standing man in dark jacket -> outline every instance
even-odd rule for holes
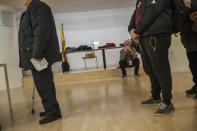
[[[152,93],[152,97],[147,100],[142,102],[141,104],[151,105],[152,104],[160,104],[159,109],[155,113],[155,115],[164,115],[169,113],[173,111],[175,106],[171,103],[172,95],[171,93],[172,89],[172,82],[171,71],[168,58],[168,50],[171,44],[172,24],[172,7],[171,0],[137,0],[136,9],[132,17],[129,27],[129,31],[131,36],[134,41],[139,41],[141,45],[142,49],[142,53],[141,53],[143,65],[145,72],[149,75],[151,84]],[[163,101],[161,99],[160,93],[162,93]]]
[[[189,10],[185,10],[184,15],[185,13],[184,17],[185,23],[184,21],[184,26],[181,32],[181,39],[182,43],[186,49],[186,53],[189,61],[189,65],[191,72],[193,76],[194,86],[190,89],[186,91],[187,96],[188,95],[192,95],[196,94],[196,99],[197,97],[197,31],[196,33],[193,29],[193,27],[197,27],[197,25],[194,24],[197,23],[197,12],[193,12],[196,11],[197,11],[197,2],[196,0],[192,0],[192,2],[190,6]]]
[[[53,63],[61,60],[61,58],[58,40],[56,30],[54,19],[51,10],[49,6],[39,0],[25,0],[25,5],[27,9],[22,15],[20,23],[19,37],[20,59],[20,66],[25,70],[31,70],[36,87],[39,94],[42,100],[45,111],[40,113],[40,116],[46,117],[38,122],[41,124],[48,123],[61,118],[61,112],[56,98],[56,94],[52,71],[51,66]],[[31,57],[40,62],[44,57],[49,62],[49,67],[39,72],[33,66],[30,61]]]

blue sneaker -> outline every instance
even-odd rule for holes
[[[135,74],[136,77],[140,77],[140,75],[139,74]]]
[[[122,78],[126,78],[127,76],[128,75],[124,74],[123,73]]]

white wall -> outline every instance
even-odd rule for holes
[[[21,71],[18,66],[19,65],[18,48],[18,41],[17,37],[16,22],[14,17],[13,21],[14,25],[12,26],[4,26],[2,23],[2,15],[0,15],[0,59],[0,63],[6,63],[8,66],[8,71],[10,87],[13,88],[17,87],[21,87],[21,77],[22,79]],[[3,68],[0,68],[0,90],[5,90],[6,88],[5,83],[4,72]],[[0,13],[5,10],[12,11],[13,11],[14,14],[14,11],[8,7],[2,6],[0,6]]]
[[[64,25],[64,29],[67,45],[71,46],[69,45],[77,46],[84,43],[89,45],[92,40],[97,40],[104,44],[107,42],[112,42],[121,43],[130,36],[129,35],[127,31],[127,30],[131,15],[132,9],[130,8],[121,8],[119,9],[102,10],[96,11],[84,12],[72,13],[54,14],[58,32],[59,38],[61,38],[61,23],[65,24]]]

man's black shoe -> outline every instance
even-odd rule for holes
[[[43,117],[47,116],[46,112],[40,112],[40,117]]]
[[[187,96],[188,95],[192,95],[197,94],[197,89],[192,88],[192,89],[186,91]]]
[[[146,105],[157,105],[161,103],[163,101],[161,99],[155,100],[151,97],[151,98],[145,101],[141,102],[141,104]]]
[[[156,117],[157,116],[167,115],[175,110],[174,106],[173,105],[173,104],[168,105],[164,103],[162,103],[159,105],[159,109],[155,112]]]
[[[46,124],[52,122],[61,118],[62,118],[61,113],[56,113],[58,114],[50,115],[47,116],[38,122],[41,124]]]

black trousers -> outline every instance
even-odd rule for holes
[[[192,51],[194,52],[187,52],[187,56],[189,61],[189,65],[191,72],[193,76],[193,82],[196,84],[192,87],[195,89],[197,89],[197,51]]]
[[[119,62],[121,70],[123,75],[126,75],[126,71],[125,68],[129,66],[128,65],[127,60],[120,60],[120,62]],[[139,74],[139,66],[140,62],[139,58],[135,58],[137,59],[132,60],[133,64],[135,67],[135,74]]]
[[[53,79],[53,75],[51,67],[48,67],[48,68],[44,70],[39,72],[35,69],[31,69],[33,77],[38,93],[40,96],[42,100],[42,103],[44,107],[45,111],[47,114],[48,115],[52,115],[60,111],[59,105],[56,98],[56,92],[54,83]]]
[[[151,84],[151,90],[152,96],[154,99],[158,99],[161,98],[160,95],[160,93],[162,93],[163,101],[164,103],[169,104],[171,103],[172,95],[171,93],[172,89],[172,82],[171,71],[168,56],[168,50],[171,44],[171,36],[169,35],[162,35],[158,36],[151,36],[143,37],[140,39],[140,43],[142,47],[142,51],[143,50],[141,55],[143,64],[143,67],[147,75],[149,76]]]

